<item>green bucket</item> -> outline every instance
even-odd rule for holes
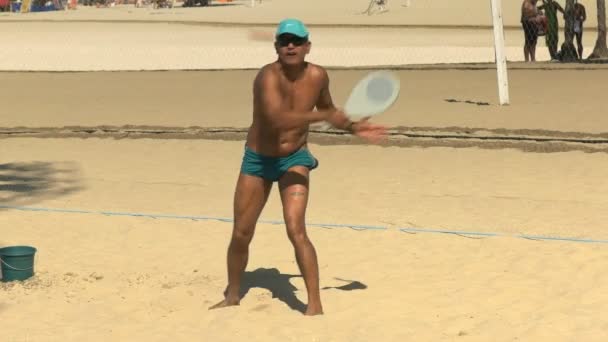
[[[0,266],[2,273],[2,281],[6,282],[18,280],[25,280],[33,276],[34,272],[34,255],[36,252],[36,248],[27,246],[14,246],[8,247],[0,248]]]

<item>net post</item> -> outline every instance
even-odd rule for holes
[[[504,49],[505,44],[504,37],[502,10],[501,0],[491,0],[491,4],[493,21],[494,43],[497,72],[499,99],[500,105],[509,105],[509,100],[508,83],[507,70],[506,57]]]

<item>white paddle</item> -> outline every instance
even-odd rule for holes
[[[398,77],[392,72],[385,70],[380,70],[369,73],[357,83],[351,91],[343,109],[349,119],[356,121],[383,113],[393,105],[398,97],[400,89],[400,82]],[[331,124],[324,122],[317,127],[322,130],[326,130],[332,128]]]
[[[356,120],[377,115],[384,112],[392,106],[399,96],[400,86],[400,79],[393,73],[386,70],[382,70],[369,73],[356,84],[345,103],[344,110],[349,118]]]

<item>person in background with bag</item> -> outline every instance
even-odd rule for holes
[[[547,31],[545,37],[546,43],[552,60],[557,60],[558,45],[559,39],[559,24],[557,14],[558,11],[563,14],[564,10],[558,2],[554,0],[542,0],[543,4],[539,8],[540,10],[544,10],[545,15],[547,18]]]

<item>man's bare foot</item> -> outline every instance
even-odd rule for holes
[[[323,310],[321,306],[313,306],[309,305],[306,310],[304,314],[305,315],[310,316],[321,315],[323,314]]]
[[[210,307],[209,308],[208,310],[216,309],[221,308],[232,306],[236,306],[240,304],[240,303],[239,299],[235,299],[225,298],[225,299],[218,303]]]

